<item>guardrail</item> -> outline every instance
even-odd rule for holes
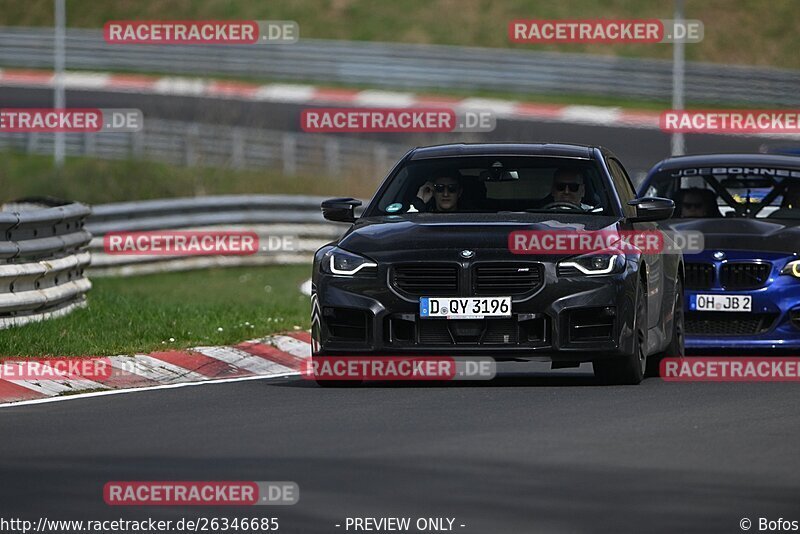
[[[72,156],[88,156],[107,159],[143,158],[177,165],[243,168],[269,168],[279,170],[285,175],[304,175],[350,176],[354,178],[371,178],[382,177],[394,162],[409,150],[407,145],[385,143],[361,139],[215,125],[146,118],[144,130],[134,132],[64,133],[66,154]],[[32,153],[49,154],[53,153],[54,133],[22,133],[0,132],[0,149],[10,149]]]
[[[91,211],[88,206],[78,203],[63,203],[43,200],[4,205],[0,214],[0,329],[62,315],[85,304],[85,294],[91,287],[90,281],[83,274],[90,261],[90,253],[83,250],[92,237],[84,227],[84,221]]]
[[[92,253],[91,276],[122,276],[225,266],[235,266],[309,263],[316,249],[340,235],[348,226],[326,222],[321,216],[320,204],[325,197],[278,195],[226,195],[191,198],[182,198],[96,205],[86,226],[94,236],[89,247]],[[260,243],[267,244],[271,236],[285,238],[291,245],[290,249],[262,250],[253,255],[233,256],[181,256],[108,254],[104,250],[104,236],[111,232],[124,232],[166,230],[171,229],[213,231],[223,230],[256,232]]]
[[[534,93],[577,94],[667,100],[671,97],[671,61],[662,60],[610,57],[597,55],[542,52],[528,50],[303,39],[296,44],[261,46],[213,46],[109,45],[104,42],[101,29],[68,29],[66,37],[66,68],[192,74],[218,74],[281,80],[363,84],[380,87],[411,89],[432,89],[491,90],[523,94]],[[800,105],[800,92],[796,91],[798,71],[783,69],[687,62],[685,80],[687,100],[706,103],[731,104],[747,103],[786,106]],[[51,68],[53,59],[53,29],[47,28],[0,27],[0,65]],[[504,24],[498,24],[498,31],[505,31]]]

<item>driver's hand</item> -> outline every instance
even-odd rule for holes
[[[422,185],[419,189],[417,193],[417,197],[421,199],[426,205],[431,199],[433,197],[434,191],[433,183],[429,181]]]

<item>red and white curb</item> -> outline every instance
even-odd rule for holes
[[[0,407],[73,398],[74,394],[86,392],[90,395],[101,395],[144,388],[148,389],[223,381],[284,377],[299,375],[311,355],[311,338],[308,332],[300,331],[248,341],[231,346],[197,347],[183,351],[164,351],[128,356],[114,356],[102,359],[110,363],[113,370],[107,378],[94,376],[90,379],[83,376],[53,373],[53,379],[0,379]],[[10,358],[2,361],[3,366],[22,365],[19,359]]]
[[[486,98],[463,98],[379,90],[365,90],[323,87],[311,85],[278,83],[260,84],[236,81],[181,77],[123,74],[81,71],[64,73],[64,84],[67,89],[130,93],[223,98],[239,100],[316,105],[364,107],[446,107],[458,110],[490,110],[497,118],[655,129],[659,128],[659,112],[627,110],[618,107],[555,105]],[[0,86],[35,87],[52,87],[54,74],[47,71],[12,69],[1,69],[0,74]]]

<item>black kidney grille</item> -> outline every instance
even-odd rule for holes
[[[398,289],[406,293],[425,296],[448,296],[458,294],[458,269],[457,265],[416,263],[414,264],[403,264],[395,266],[392,272],[392,283]]]
[[[477,295],[514,295],[527,293],[537,289],[543,284],[543,270],[541,264],[480,264],[475,267],[474,274],[474,290]]]
[[[720,272],[720,279],[722,287],[729,289],[753,289],[761,287],[765,285],[768,279],[771,269],[771,265],[763,263],[727,263],[722,266]]]
[[[711,288],[714,282],[714,265],[706,263],[685,263],[685,287],[689,289],[707,289]]]

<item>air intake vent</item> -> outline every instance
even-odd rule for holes
[[[335,342],[340,341],[353,341],[366,343],[368,341],[370,326],[370,316],[367,311],[344,308],[324,308],[323,313],[323,318],[329,334],[329,341]]]
[[[607,341],[613,339],[615,316],[615,309],[611,307],[606,308],[586,308],[569,312],[568,334],[570,342]]]

